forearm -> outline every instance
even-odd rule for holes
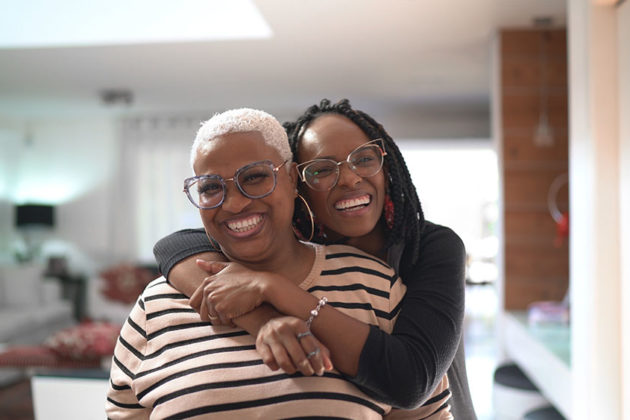
[[[222,254],[214,252],[206,252],[191,256],[181,261],[170,270],[169,282],[182,293],[190,298],[208,275],[208,273],[198,266],[195,261],[199,259],[210,261],[227,261]],[[234,324],[245,330],[253,336],[256,337],[261,327],[268,321],[273,318],[283,316],[270,305],[263,304],[257,308],[239,317],[231,319]]]
[[[239,317],[231,319],[234,324],[250,333],[253,337],[257,337],[259,330],[265,323],[273,318],[284,316],[275,309],[275,308],[268,304],[263,304],[255,309]]]
[[[311,325],[311,332],[330,350],[331,358],[335,368],[347,375],[353,376],[357,374],[361,352],[368,336],[370,327],[366,324],[346,315],[327,304],[319,311],[319,315],[314,319]],[[313,295],[297,287],[289,287],[279,282],[274,282],[265,292],[265,300],[274,306],[279,312],[306,320],[309,318],[311,310],[317,306],[319,299]]]
[[[403,278],[408,287],[402,308],[391,335],[372,328],[361,356],[358,375],[351,380],[376,398],[397,407],[407,408],[419,405],[429,397],[433,389],[450,367],[460,341],[464,308],[465,288],[464,284],[465,250],[461,241],[450,229],[438,227],[429,232],[424,232],[421,249],[421,258],[417,265],[405,271]]]
[[[153,252],[160,271],[166,278],[169,278],[171,269],[177,264],[188,257],[205,252],[218,252],[210,242],[203,227],[201,229],[186,229],[175,232],[167,236],[162,238],[154,245]]]
[[[216,252],[204,252],[187,257],[172,267],[167,279],[171,285],[190,298],[204,280],[209,274],[197,265],[195,261],[201,259],[208,261],[226,261],[225,257],[221,254]]]

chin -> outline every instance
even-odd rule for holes
[[[265,259],[266,256],[263,251],[269,248],[263,247],[255,247],[252,249],[244,249],[240,247],[237,247],[236,250],[229,249],[224,247],[224,253],[228,259],[246,263],[254,263]]]
[[[342,229],[336,230],[338,234],[344,237],[355,238],[364,236],[370,233],[373,229],[368,226],[350,226],[346,224],[342,226]]]

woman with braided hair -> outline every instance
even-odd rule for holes
[[[312,106],[294,122],[285,124],[301,180],[299,188],[313,210],[317,223],[312,241],[327,244],[341,243],[354,246],[386,261],[399,273],[408,289],[391,335],[370,327],[357,343],[359,352],[328,346],[334,366],[365,392],[376,399],[401,408],[415,407],[425,402],[444,374],[448,373],[452,396],[451,409],[455,418],[475,419],[467,381],[461,335],[464,307],[464,270],[465,250],[459,237],[451,230],[424,220],[422,209],[405,163],[398,148],[382,126],[364,112],[353,109],[347,99],[334,104],[325,99],[318,105]],[[309,374],[291,360],[292,347],[301,345],[293,333],[279,321],[281,315],[265,304],[258,307],[238,307],[238,299],[226,297],[226,284],[255,284],[256,275],[230,266],[219,273],[222,264],[202,263],[199,259],[217,260],[215,250],[202,229],[181,231],[160,240],[153,249],[162,271],[182,293],[191,295],[203,319],[210,319],[214,323],[230,323],[246,312],[249,317],[260,316],[257,328],[244,328],[253,334],[264,335],[272,351],[262,358],[273,368],[280,368],[289,373],[299,370],[304,374]],[[375,143],[384,147],[383,177],[365,175],[361,168],[366,157],[360,152]],[[295,217],[296,229],[309,239],[311,228],[305,216]]]

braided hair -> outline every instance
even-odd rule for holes
[[[320,116],[326,114],[338,114],[349,119],[363,131],[369,139],[383,138],[386,154],[384,158],[389,178],[388,182],[389,194],[394,206],[394,219],[392,227],[386,232],[386,250],[402,238],[411,248],[412,264],[416,262],[419,251],[420,236],[424,223],[423,211],[406,164],[398,147],[382,126],[366,113],[352,108],[348,99],[343,99],[333,105],[329,99],[322,99],[319,105],[312,105],[295,122],[285,122],[283,125],[287,133],[293,155],[297,157],[300,140],[310,123]],[[296,227],[303,232],[310,230],[310,226],[305,226],[306,218],[302,215],[296,218]]]

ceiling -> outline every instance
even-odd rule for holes
[[[0,118],[19,118],[65,114],[82,115],[87,113],[206,112],[241,106],[261,107],[279,116],[292,115],[323,97],[334,99],[349,97],[355,105],[374,113],[409,115],[438,113],[448,111],[488,116],[492,40],[498,28],[531,27],[534,17],[552,17],[555,26],[564,26],[566,7],[564,0],[255,0],[256,5],[274,34],[266,39],[201,42],[183,42],[56,48],[0,49]],[[108,88],[123,88],[133,91],[133,104],[113,108],[102,103],[99,92]]]

